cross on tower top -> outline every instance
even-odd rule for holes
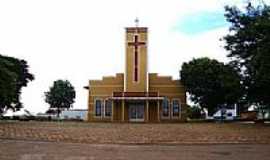
[[[135,26],[138,27],[139,25],[139,21],[138,17],[136,17],[135,22]]]
[[[135,35],[134,38],[134,42],[129,42],[128,45],[130,46],[134,46],[134,81],[137,82],[138,80],[138,71],[139,73],[138,68],[138,64],[139,66],[138,61],[138,52],[139,52],[138,50],[139,46],[144,45],[145,45],[145,42],[140,42],[138,39],[138,35]]]

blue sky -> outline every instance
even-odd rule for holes
[[[224,16],[224,12],[211,12],[206,11],[202,12],[199,12],[191,14],[185,16],[180,19],[179,20],[178,25],[177,23],[174,29],[177,31],[190,35],[198,34],[202,33],[207,32],[210,30],[212,30],[228,26],[229,25],[226,21]]]
[[[204,1],[200,0],[202,1],[197,1],[197,3],[202,2],[206,2],[204,3],[209,4],[215,2],[216,2],[216,6],[213,8],[204,9],[202,6],[202,10],[193,11],[191,10],[190,12],[183,15],[177,20],[176,24],[173,28],[174,31],[176,31],[192,36],[190,35],[195,35],[211,31],[212,30],[218,29],[220,28],[229,27],[229,23],[226,20],[224,16],[225,11],[224,7],[225,5],[229,5],[230,6],[235,5],[241,8],[241,9],[245,8],[248,1],[249,1],[255,5],[262,5],[262,1],[266,4],[270,4],[270,0],[211,0],[206,0]],[[193,2],[194,6],[196,4],[196,0],[194,0]]]

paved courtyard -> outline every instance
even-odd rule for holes
[[[251,124],[229,123],[222,124],[218,123],[186,123],[164,124],[139,124],[123,123],[125,124],[117,123],[94,123],[72,122],[0,122],[0,139],[19,140],[54,142],[88,143],[89,144],[195,144],[217,144],[221,143],[224,144],[243,143],[270,144],[270,124]]]
[[[234,160],[246,160],[269,159],[270,155],[270,124],[251,124],[229,123],[222,124],[218,123],[193,123],[159,124],[103,123],[64,122],[0,122],[0,159],[7,160],[57,160],[61,159],[70,160],[97,160],[104,159],[108,160],[115,159],[121,160],[125,159],[172,160],[180,159],[189,160],[205,159],[210,160],[223,160],[227,159]]]
[[[153,160],[217,160],[269,160],[270,155],[269,148],[270,150],[270,145],[254,144],[232,144],[204,145],[132,145],[104,144],[87,144],[77,143],[55,142],[24,141],[10,140],[0,140],[0,159],[3,160],[64,160],[125,160],[123,159],[132,160],[142,159]]]

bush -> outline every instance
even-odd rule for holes
[[[203,110],[199,107],[197,106],[192,106],[188,107],[187,114],[188,112],[188,118],[193,119],[203,119],[205,117],[204,114]]]

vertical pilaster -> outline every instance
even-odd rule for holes
[[[112,99],[112,104],[111,108],[112,106],[111,113],[111,121],[113,121],[114,117],[114,101]]]
[[[126,121],[125,120],[125,103],[123,99],[122,101],[122,122]]]
[[[149,102],[150,101],[146,100],[146,122],[150,121],[149,120]]]
[[[160,104],[158,100],[157,102],[157,117],[159,123],[160,121]]]

